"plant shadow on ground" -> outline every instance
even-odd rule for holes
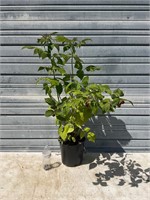
[[[150,172],[150,168],[146,169],[142,169],[142,167],[139,163],[134,160],[128,159],[124,149],[126,145],[130,146],[129,142],[132,138],[126,127],[125,123],[121,120],[113,116],[99,116],[94,118],[89,122],[88,122],[92,132],[96,133],[96,142],[93,144],[86,142],[86,147],[87,151],[92,152],[97,152],[94,154],[89,154],[85,155],[85,159],[83,160],[83,164],[90,163],[89,169],[93,169],[102,164],[106,171],[100,172],[95,174],[97,180],[92,184],[96,185],[100,184],[102,186],[108,186],[108,183],[111,179],[116,178],[118,179],[118,186],[122,186],[126,183],[129,183],[133,187],[138,187],[139,184],[143,182],[148,183],[150,180],[149,174]]]
[[[96,158],[94,162],[90,163],[89,168],[89,169],[93,169],[99,165],[102,165],[103,167],[103,172],[100,172],[95,174],[96,178],[96,181],[92,183],[95,185],[108,186],[109,181],[112,179],[117,179],[117,184],[118,186],[122,186],[126,184],[128,184],[132,187],[138,187],[140,183],[149,183],[150,181],[150,168],[144,169],[143,168],[137,161],[130,159],[127,158],[128,154],[120,153],[101,153],[101,155]]]

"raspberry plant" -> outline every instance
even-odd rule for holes
[[[117,107],[119,107],[127,101],[129,101],[132,105],[132,102],[123,98],[124,94],[122,90],[118,88],[112,91],[108,85],[92,83],[91,84],[89,80],[89,76],[87,76],[87,72],[93,72],[100,69],[100,67],[93,65],[85,66],[83,61],[77,53],[77,49],[86,44],[90,39],[84,39],[79,41],[77,38],[68,38],[62,35],[58,35],[56,32],[42,36],[37,40],[37,44],[41,47],[35,46],[26,46],[22,48],[32,49],[34,54],[38,55],[42,59],[49,59],[49,64],[45,66],[40,66],[38,71],[44,71],[47,73],[47,77],[42,77],[38,79],[38,83],[41,82],[46,95],[45,101],[48,105],[48,108],[45,113],[45,116],[48,117],[52,116],[56,118],[56,123],[58,126],[58,130],[59,138],[61,142],[67,142],[76,143],[86,138],[93,143],[95,140],[95,135],[86,124],[86,123],[92,116],[96,116],[100,110],[103,114],[105,113],[114,112]]]

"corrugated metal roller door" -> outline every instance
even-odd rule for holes
[[[150,125],[149,114],[149,74],[150,70],[149,61],[149,37],[149,29],[150,25],[149,18],[149,0],[121,0],[91,0],[75,0],[38,0],[32,1],[26,0],[22,1],[18,0],[1,0],[1,70],[0,84],[1,104],[1,150],[40,150],[48,142],[56,151],[59,147],[57,136],[57,130],[53,118],[45,118],[44,115],[46,108],[44,101],[44,93],[41,86],[36,86],[35,81],[41,75],[36,71],[42,62],[29,51],[21,50],[22,46],[35,43],[40,34],[56,31],[67,36],[82,38],[85,37],[91,37],[94,43],[82,48],[79,52],[83,58],[86,64],[96,64],[102,66],[101,74],[90,74],[91,81],[99,83],[108,83],[113,88],[121,87],[125,92],[126,97],[134,102],[134,107],[128,104],[118,110],[113,114],[107,117],[101,116],[97,116],[91,124],[92,129],[96,130],[97,136],[96,144],[89,144],[90,150],[98,149],[97,150],[122,148],[125,150],[148,150],[150,146],[150,138],[149,129]]]

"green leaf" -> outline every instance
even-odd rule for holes
[[[76,61],[74,67],[77,69],[82,69],[83,67],[82,68],[82,63],[80,61]]]
[[[45,102],[53,108],[57,107],[56,106],[56,100],[52,97],[50,98],[45,98]]]
[[[35,49],[37,47],[31,46],[23,46],[22,49]]]
[[[67,124],[64,126],[64,130],[63,131],[60,135],[64,142],[66,140],[67,136],[67,134],[73,132],[74,131],[74,127],[73,124],[67,123],[69,124]]]
[[[99,90],[99,85],[97,84],[93,84],[95,83],[88,85],[88,90],[92,92],[98,92]]]
[[[74,58],[76,62],[80,62],[82,65],[84,62],[78,55],[74,54],[73,57]]]
[[[69,54],[60,54],[60,56],[62,56],[65,61],[66,64],[71,57],[71,55]]]
[[[104,99],[104,100],[100,102],[100,106],[103,113],[109,112],[111,109],[111,103],[110,99]]]
[[[124,96],[124,95],[123,91],[118,88],[119,89],[114,90],[112,96],[113,99],[117,97],[119,97]]]
[[[44,52],[44,50],[41,54],[42,59],[45,59],[47,56],[48,58],[48,56],[47,52]]]
[[[87,41],[91,41],[91,39],[90,38],[86,38],[86,39],[81,40],[78,45],[80,47],[84,45],[86,45]]]
[[[88,86],[89,81],[89,77],[87,76],[85,76],[84,78],[83,76],[82,83],[84,87]]]
[[[38,71],[41,71],[45,69],[45,67],[40,66],[38,69]]]
[[[60,49],[59,44],[54,44],[54,46],[57,50],[58,52]]]
[[[63,126],[61,124],[58,129],[58,134],[61,135],[63,131]],[[61,123],[59,122],[59,120],[57,124]]]
[[[51,61],[52,66],[57,66],[54,58],[52,58]]]
[[[62,84],[60,82],[59,85],[56,85],[56,90],[59,95],[62,93],[63,89]]]
[[[87,66],[86,69],[85,67],[86,71],[94,72],[92,71],[100,70],[102,68],[92,65]]]
[[[75,123],[81,126],[87,122],[89,118],[93,117],[92,116],[92,112],[90,108],[86,108],[84,101],[83,100],[83,104],[79,104],[78,109],[78,113],[76,110],[76,113],[74,115],[75,119]]]
[[[48,117],[54,115],[54,111],[52,110],[48,110],[45,112],[45,116]]]
[[[89,127],[85,127],[84,130],[84,131],[88,133],[90,130],[90,128]]]
[[[86,41],[92,41],[92,39],[90,38],[86,38],[81,41],[82,42],[86,43]]]
[[[102,85],[100,86],[102,90],[102,91],[107,93],[111,95],[112,93],[112,91],[111,91],[109,86],[107,85]]]
[[[82,80],[84,76],[84,74],[83,70],[80,70],[80,68],[77,72],[77,76]]]
[[[40,58],[42,56],[40,55],[44,52],[43,49],[36,47],[34,50],[34,54],[38,54]]]
[[[68,93],[72,91],[72,90],[76,90],[80,88],[77,87],[79,87],[78,83],[74,82],[70,82],[66,87],[65,89],[66,93]]]
[[[76,42],[78,40],[77,37],[74,37],[72,40],[72,42]]]
[[[109,112],[110,110],[110,103],[108,103],[104,104],[104,106],[105,112]]]
[[[84,138],[85,137],[85,133],[86,132],[82,131],[80,133],[80,139]]]
[[[50,79],[49,77],[49,82],[50,82],[52,86],[56,86],[59,85],[59,81],[56,79]]]
[[[76,142],[76,138],[75,137],[71,137],[72,141],[75,142]]]
[[[64,64],[62,59],[59,57],[56,59],[58,60],[58,64],[63,65]]]
[[[55,35],[59,32],[53,32],[48,35]]]
[[[73,90],[73,94],[76,96],[83,96],[83,92],[79,90],[75,90],[74,92]]]
[[[49,45],[48,43],[48,53],[52,53],[51,52],[54,48],[54,44],[50,43]]]
[[[81,120],[84,121],[85,117],[84,119],[84,112],[79,111],[79,115]]]
[[[89,132],[87,136],[87,139],[92,142],[95,142],[96,137],[94,133],[93,132]]]
[[[69,74],[65,74],[65,77],[63,79],[64,82],[66,82],[70,80],[70,75]]]
[[[56,69],[58,70],[57,71],[62,75],[65,75],[66,73],[65,69],[64,69],[60,67]]]
[[[119,104],[120,99],[118,98],[114,98],[112,102],[112,106],[115,107]]]
[[[62,43],[70,41],[69,40],[69,39],[65,37],[60,35],[61,36],[56,36],[56,38],[55,38],[57,42],[62,42]]]
[[[81,118],[79,114],[80,113],[77,113],[73,116],[75,117],[75,121],[74,122],[77,127],[81,127],[84,123],[84,122]]]
[[[95,95],[99,100],[101,100],[105,97],[100,93],[102,92],[96,92]]]
[[[72,47],[69,45],[65,45],[63,48],[63,50],[64,52],[70,49]]]
[[[51,88],[50,87],[47,83],[43,83],[43,90],[45,90],[45,94],[47,95],[47,93],[50,97],[51,93]]]
[[[37,82],[38,83],[41,81],[46,81],[46,82],[51,84],[51,86],[54,86],[59,85],[59,81],[55,79],[47,77],[42,77],[38,79]]]

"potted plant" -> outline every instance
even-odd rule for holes
[[[83,147],[84,140],[88,140],[94,143],[95,139],[95,135],[85,123],[93,116],[97,115],[99,111],[105,113],[114,112],[117,107],[119,107],[127,101],[129,101],[123,98],[124,94],[122,90],[118,88],[112,91],[108,85],[101,84],[91,83],[88,74],[89,72],[93,72],[101,68],[93,65],[85,66],[83,61],[77,53],[77,49],[86,44],[89,39],[84,39],[79,41],[77,38],[68,38],[62,35],[59,35],[58,36],[56,32],[42,36],[37,40],[37,44],[41,47],[35,46],[26,46],[22,48],[32,49],[34,50],[34,54],[36,54],[42,59],[49,59],[49,65],[39,67],[38,71],[45,71],[47,74],[47,76],[43,76],[38,79],[38,83],[42,82],[47,98],[45,98],[45,102],[48,104],[48,108],[45,113],[45,116],[48,117],[52,116],[56,118],[56,124],[58,127],[58,137],[60,144],[62,156],[62,161],[65,165],[70,166],[74,166],[78,165],[82,162],[84,145]]]

